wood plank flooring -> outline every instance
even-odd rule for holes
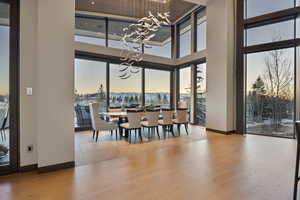
[[[70,199],[81,200],[164,200],[287,200],[292,198],[293,175],[294,171],[296,144],[294,140],[257,136],[223,135],[206,131],[197,127],[192,127],[190,136],[184,135],[176,138],[163,141],[154,141],[149,143],[129,145],[121,142],[113,147],[118,150],[107,150],[107,152],[112,151],[111,155],[99,162],[95,161],[91,164],[79,166],[75,168],[45,174],[27,173],[0,177],[0,200],[12,199],[21,200],[66,200]],[[110,141],[104,141],[91,148],[110,149],[98,146],[109,145]]]

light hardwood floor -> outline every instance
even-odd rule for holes
[[[163,141],[155,141],[148,143],[130,145],[120,142],[112,147],[104,148],[110,145],[112,141],[99,142],[99,146],[90,148],[101,148],[113,153],[102,161],[65,170],[45,174],[27,173],[0,177],[0,200],[10,199],[25,200],[66,200],[70,199],[81,200],[101,199],[106,200],[238,200],[286,200],[291,199],[296,148],[296,144],[294,140],[257,136],[222,135],[206,131],[198,127],[192,127],[192,134],[188,136],[184,135],[176,138]]]

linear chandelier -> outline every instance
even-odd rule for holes
[[[163,13],[157,13],[157,15],[153,15],[150,11],[149,15],[140,19],[137,23],[129,25],[129,26],[123,29],[123,36],[121,39],[124,48],[121,52],[121,63],[119,66],[119,77],[122,79],[128,79],[131,75],[139,72],[141,68],[135,67],[137,63],[142,61],[144,53],[144,48],[151,48],[151,46],[146,45],[150,40],[156,36],[156,32],[164,25],[171,25],[169,18],[170,17],[169,12]]]

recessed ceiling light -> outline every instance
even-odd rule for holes
[[[91,5],[95,5],[95,1],[91,1]]]

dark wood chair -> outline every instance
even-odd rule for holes
[[[296,200],[297,200],[298,185],[299,179],[300,181],[299,172],[299,167],[300,151],[300,121],[296,121],[295,124],[296,129],[297,145],[296,162],[295,174],[294,185],[294,190],[293,199]]]

